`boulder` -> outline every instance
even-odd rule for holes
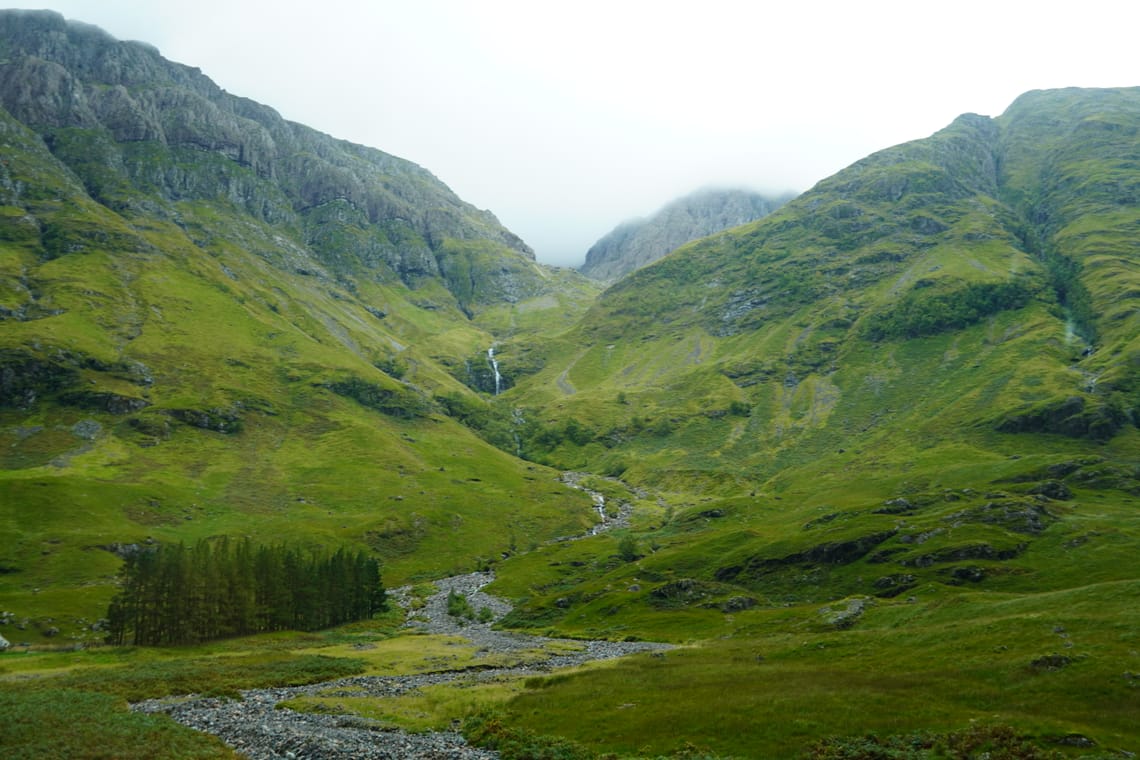
[[[897,497],[886,501],[883,507],[873,511],[877,514],[904,514],[912,512],[916,510],[917,506],[904,497]]]
[[[1072,491],[1063,483],[1057,480],[1050,480],[1041,483],[1029,491],[1030,494],[1036,494],[1044,496],[1052,500],[1070,500],[1074,497]]]
[[[862,616],[866,609],[874,603],[869,598],[855,598],[847,600],[846,608],[836,611],[829,606],[819,610],[820,614],[824,616],[826,624],[838,630],[842,630],[852,627]]]
[[[1072,660],[1067,656],[1056,654],[1052,654],[1036,658],[1030,664],[1031,669],[1038,671],[1055,671],[1060,670],[1071,664]]]
[[[744,596],[733,596],[722,603],[720,607],[722,612],[729,613],[752,609],[758,605],[758,600],[752,597]]]

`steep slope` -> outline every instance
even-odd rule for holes
[[[648,218],[631,220],[620,225],[597,241],[587,253],[585,263],[579,270],[588,277],[607,282],[613,282],[633,271],[654,262],[687,242],[759,219],[771,213],[789,200],[791,196],[769,197],[752,191],[729,189],[706,189],[675,200]]]
[[[967,114],[934,136],[877,153],[836,174],[765,220],[690,244],[610,288],[567,339],[547,345],[542,371],[520,382],[503,402],[528,410],[541,433],[528,443],[532,457],[558,465],[620,475],[633,483],[674,492],[676,502],[696,507],[675,529],[674,550],[651,564],[684,566],[729,594],[769,587],[784,556],[793,567],[852,563],[877,551],[881,562],[931,568],[929,578],[946,577],[962,559],[1017,560],[1061,513],[1037,503],[1045,493],[1067,502],[1076,491],[1126,504],[1140,489],[1137,430],[1138,326],[1131,296],[1140,286],[1134,242],[1140,214],[1134,195],[1140,90],[1029,93],[997,120]],[[821,517],[836,521],[827,538],[805,532],[775,548],[755,524],[806,525]],[[884,566],[859,572],[861,583],[812,585],[821,594],[876,593],[875,579],[891,575]],[[693,531],[697,505],[717,496],[741,500],[711,511],[737,517]],[[892,513],[916,524],[926,508],[932,540],[920,550]],[[955,538],[937,527],[951,518],[973,527]],[[1063,520],[1054,530],[1073,539],[1088,526]],[[1021,530],[1011,515],[1023,512],[1031,527]],[[770,593],[792,594],[777,581]]]
[[[171,202],[224,199],[258,221],[286,230],[338,278],[400,281],[413,288],[425,280],[442,280],[464,310],[475,311],[482,304],[525,298],[542,290],[544,278],[529,248],[488,213],[463,202],[425,169],[380,151],[344,142],[283,119],[272,109],[225,92],[196,69],[165,61],[155,50],[139,43],[117,42],[97,28],[69,22],[51,12],[7,12],[0,16],[0,52],[5,62],[0,72],[0,102],[14,118],[38,131],[52,151],[78,177],[94,200],[117,212],[177,218]]]
[[[515,459],[487,444],[447,413],[461,404],[468,418],[486,408],[478,371],[499,329],[516,334],[541,328],[542,313],[568,320],[595,291],[578,277],[538,266],[520,241],[413,164],[282,121],[269,109],[222,92],[197,71],[167,62],[145,45],[117,42],[95,29],[62,21],[56,14],[0,12],[0,461],[0,607],[32,622],[21,638],[53,626],[75,636],[104,609],[124,546],[225,534],[369,548],[383,557],[388,581],[461,569],[522,543],[577,532],[590,523],[589,500],[557,483],[557,474]]]
[[[1067,337],[1071,331],[1089,344],[1080,362],[1074,366],[1083,379],[1082,388],[1095,400],[1109,402],[1121,420],[1140,408],[1140,315],[1134,305],[1140,294],[1140,263],[1135,249],[1140,200],[1140,100],[1135,89],[1107,90],[1070,90],[1031,92],[1018,99],[1000,120],[1003,130],[1002,196],[1024,221],[1020,234],[1026,247],[1045,266],[1064,310]]]
[[[1051,123],[1049,136],[1035,133],[1020,101],[998,120],[966,115],[935,136],[880,152],[833,176],[768,218],[691,244],[610,288],[564,344],[551,344],[543,372],[524,384],[523,400],[549,411],[551,401],[594,433],[597,448],[577,447],[572,457],[601,470],[620,471],[627,463],[636,478],[667,482],[666,471],[690,472],[698,481],[761,483],[798,462],[815,460],[883,434],[895,442],[978,436],[981,432],[1038,431],[1103,443],[1126,428],[1136,405],[1135,318],[1127,299],[1136,282],[1135,261],[1126,243],[1135,214],[1129,195],[1133,90],[1073,95],[1066,124]],[[1128,124],[1100,128],[1101,141],[1086,140],[1081,133],[1123,121]]]
[[[675,736],[736,756],[797,757],[819,736],[905,735],[978,723],[1012,724],[1041,743],[1134,752],[1137,691],[1119,668],[1135,658],[1140,472],[1138,316],[1140,204],[1140,89],[1029,92],[997,119],[967,114],[933,136],[878,152],[833,176],[763,220],[692,243],[610,287],[574,331],[542,347],[538,371],[501,398],[538,431],[523,446],[539,462],[620,476],[634,488],[598,479],[610,499],[637,504],[632,531],[514,557],[499,568],[498,592],[524,599],[510,620],[534,630],[703,642],[694,652],[541,683],[510,705],[508,724],[576,738],[602,751],[664,753]],[[854,738],[849,753],[820,756],[865,756]],[[606,721],[607,736],[581,729]],[[610,695],[596,711],[588,695]]]

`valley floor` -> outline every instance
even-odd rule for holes
[[[469,746],[457,731],[414,733],[388,728],[378,721],[334,712],[304,712],[278,707],[280,703],[301,698],[395,698],[434,685],[468,686],[528,676],[639,652],[666,650],[670,645],[642,642],[576,641],[493,631],[492,623],[511,610],[511,605],[480,590],[494,579],[492,573],[475,573],[437,580],[436,589],[419,610],[413,610],[411,587],[398,588],[389,593],[408,613],[407,625],[429,634],[453,636],[475,645],[483,659],[527,653],[526,664],[502,667],[468,661],[449,669],[443,663],[437,672],[397,676],[359,676],[303,686],[244,690],[240,701],[190,695],[135,703],[133,710],[148,713],[164,712],[186,726],[215,735],[252,760],[305,757],[378,759],[446,757],[461,760],[498,757],[497,753]],[[474,609],[490,608],[494,617],[487,622],[463,622],[448,613],[448,597],[454,592],[463,596]]]

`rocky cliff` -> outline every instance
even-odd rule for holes
[[[268,107],[223,91],[198,69],[170,62],[147,44],[118,41],[95,27],[69,21],[54,12],[0,12],[0,107],[38,134],[53,154],[73,172],[94,200],[118,213],[158,215],[177,222],[176,202],[224,200],[255,219],[279,227],[319,265],[341,279],[359,277],[418,286],[426,280],[440,279],[468,314],[482,304],[521,299],[540,291],[544,278],[530,248],[492,215],[464,202],[425,168],[380,151],[339,140],[287,120]]]
[[[675,200],[648,218],[635,219],[622,223],[591,246],[580,272],[595,279],[612,282],[661,258],[687,242],[733,227],[759,219],[771,213],[789,200],[790,196],[770,197],[746,190],[708,189]]]

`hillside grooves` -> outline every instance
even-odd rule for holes
[[[1014,231],[1022,243],[1023,249],[1041,264],[1049,277],[1049,282],[1059,304],[1063,310],[1066,323],[1072,325],[1072,331],[1084,341],[1089,351],[1094,350],[1097,339],[1096,317],[1089,292],[1081,279],[1081,263],[1063,254],[1054,247],[1042,243],[1043,235],[1047,235],[1047,222],[1034,223],[1032,219],[1040,219],[1042,213],[1033,206],[1030,210],[1021,209],[1021,223],[1017,225]]]

